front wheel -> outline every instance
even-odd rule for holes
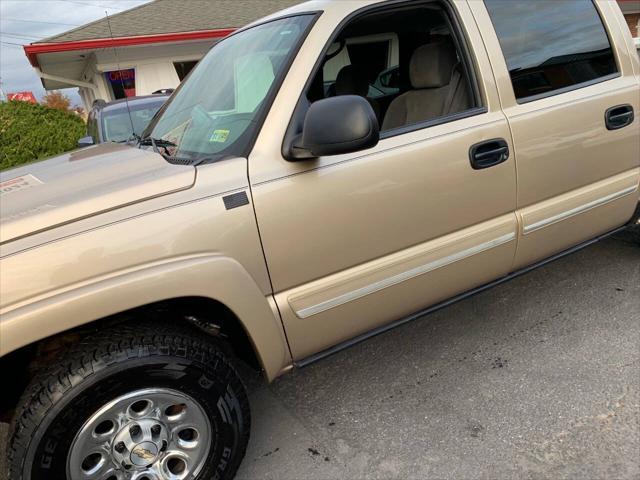
[[[249,439],[250,415],[247,397],[243,384],[223,351],[203,334],[188,328],[163,327],[156,324],[145,326],[119,326],[83,340],[76,349],[64,355],[58,366],[52,367],[35,379],[22,400],[13,423],[9,452],[9,480],[126,480],[190,480],[232,479],[243,457]]]

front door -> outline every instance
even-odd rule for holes
[[[311,102],[331,93],[320,77],[308,82],[295,71],[311,71],[319,53],[308,45],[302,49],[266,123],[274,125],[263,131],[249,160],[251,188],[261,236],[277,302],[294,358],[298,360],[510,272],[515,251],[517,224],[514,211],[516,198],[515,167],[509,129],[501,109],[485,51],[473,52],[461,49],[466,37],[481,46],[479,34],[473,25],[466,3],[460,1],[457,13],[465,23],[451,22],[445,9],[434,9],[434,3],[408,8],[405,4],[357,16],[343,31],[398,39],[402,87],[386,112],[396,111],[392,128],[383,127],[382,138],[377,147],[362,152],[301,162],[287,162],[282,155],[283,132],[276,125],[289,122],[298,97],[291,101],[291,91],[302,92]],[[413,111],[410,118],[397,120],[407,97],[425,105],[424,111]],[[365,72],[373,83],[381,73],[360,64],[352,72]],[[346,33],[332,44],[347,45],[357,42]],[[455,76],[458,95],[449,94],[447,87]],[[320,18],[310,38],[327,27]],[[465,32],[448,30],[450,25],[467,25]],[[474,144],[476,157],[473,166],[469,151]],[[442,104],[458,105],[449,111]],[[322,75],[322,62],[314,75]],[[381,111],[381,124],[389,124]],[[443,71],[429,70],[439,64]],[[491,150],[502,151],[492,157]]]

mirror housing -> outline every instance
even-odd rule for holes
[[[375,113],[367,100],[359,96],[351,95],[346,95],[320,100],[310,105],[305,117],[302,133],[295,138],[289,150],[288,160],[295,161],[327,156],[351,153],[374,147],[379,142],[379,126]]]
[[[79,148],[83,148],[91,146],[95,143],[92,136],[86,136],[84,137],[83,137],[78,140],[78,144]]]

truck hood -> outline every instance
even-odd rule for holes
[[[70,222],[163,195],[190,188],[195,182],[195,167],[174,165],[167,162],[161,155],[122,144],[106,143],[14,169],[0,172],[0,244],[59,226]]]

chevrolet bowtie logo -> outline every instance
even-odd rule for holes
[[[155,458],[155,454],[154,454],[149,450],[142,447],[137,447],[133,449],[132,453],[138,457],[144,460],[150,461],[154,459]]]

